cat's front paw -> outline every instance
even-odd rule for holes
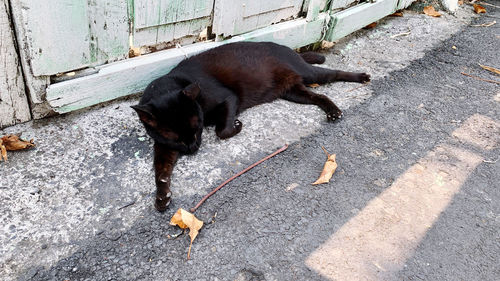
[[[340,109],[336,108],[338,109],[331,110],[328,114],[327,112],[327,120],[331,122],[335,121],[342,118],[343,117],[343,113]]]
[[[370,81],[371,77],[369,74],[365,73],[358,73],[358,82],[361,83],[365,83]]]
[[[238,134],[242,129],[242,122],[237,119],[234,122],[234,126],[236,133],[234,134]]]
[[[232,127],[226,128],[225,128],[219,132],[216,131],[216,133],[220,139],[225,139],[229,138],[239,133],[242,129],[242,124],[237,118],[234,122]]]
[[[171,196],[169,196],[170,192],[169,193],[166,197],[163,198],[157,197],[156,198],[154,206],[159,212],[163,212],[167,210],[171,202]]]

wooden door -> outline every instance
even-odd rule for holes
[[[16,19],[17,24],[23,25],[23,28],[17,28],[25,33],[20,36],[25,36],[29,51],[29,61],[34,76],[51,75],[126,58],[128,53],[128,39],[129,35],[128,10],[127,0],[53,0],[49,2],[45,1],[21,0],[12,0],[14,7],[22,7],[21,18]]]
[[[278,1],[268,0],[219,0],[215,1],[213,32],[220,37],[226,37],[240,34],[270,25],[270,24],[294,18],[298,16],[302,8],[303,0],[282,0]]]
[[[133,18],[134,24],[133,45],[138,46],[153,45],[178,39],[189,35],[196,36],[205,28],[211,24],[211,15],[213,8],[214,0],[135,0],[133,8],[134,14]]]

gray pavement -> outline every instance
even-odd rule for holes
[[[345,119],[329,124],[319,109],[281,101],[251,109],[242,114],[243,132],[228,141],[217,140],[212,127],[204,132],[204,142],[198,155],[182,158],[175,169],[172,185],[174,200],[166,213],[160,214],[152,206],[154,190],[151,143],[129,105],[138,102],[136,97],[74,113],[6,128],[0,134],[23,132],[25,138],[35,138],[37,149],[9,154],[9,162],[0,164],[0,280],[497,280],[499,275],[500,177],[500,85],[465,77],[460,72],[498,81],[499,77],[478,67],[478,63],[500,68],[500,29],[498,23],[488,28],[470,26],[499,19],[500,10],[490,7],[486,15],[476,16],[463,6],[455,16],[447,15],[437,19],[406,11],[404,18],[386,18],[374,29],[361,31],[344,39],[328,52],[326,66],[347,70],[369,72],[375,80],[367,86],[355,89],[358,84],[338,83],[320,87],[314,90],[328,95],[345,111]],[[195,214],[207,223],[194,242],[190,261],[186,260],[189,237],[167,223],[177,208],[190,208],[205,194],[225,179],[284,144],[291,144],[288,150],[233,181],[205,203]],[[311,186],[326,160],[321,146],[336,154],[339,167],[330,184]]]

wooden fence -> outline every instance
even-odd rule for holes
[[[324,40],[334,41],[411,4],[412,0],[220,0],[64,0],[43,1],[23,0],[0,0],[0,55],[2,59],[0,71],[0,127],[6,126],[56,113],[64,113],[121,97],[141,92],[150,81],[167,73],[179,62],[187,56],[230,42],[243,41],[271,41],[296,48]],[[209,40],[200,39],[200,32],[209,34]],[[138,52],[143,55],[134,57]]]

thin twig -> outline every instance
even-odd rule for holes
[[[246,168],[230,178],[214,189],[200,200],[196,205],[196,206],[190,209],[190,212],[193,213],[210,197],[214,194],[220,189],[228,183],[235,179],[236,178],[250,170],[256,166],[267,160],[284,151],[288,148],[288,144],[285,144],[285,145],[276,151],[253,164]]]
[[[489,27],[497,23],[495,22],[497,21],[491,21],[493,22],[480,24],[474,25],[470,25],[473,27]]]
[[[361,85],[351,89],[347,91],[346,92],[346,93],[349,92],[356,90],[360,88],[364,87],[370,83],[368,82],[366,82]]]
[[[472,78],[486,82],[500,84],[500,81],[497,81],[493,80],[485,79],[475,76],[462,72],[461,73],[461,74]]]
[[[137,202],[135,200],[130,202],[129,202],[122,206],[117,209],[118,210],[120,210],[133,205]]]
[[[405,36],[411,34],[411,31],[407,31],[409,32],[403,32],[405,33],[396,34],[389,37],[391,38],[395,38],[401,36]]]
[[[489,3],[483,2],[477,2],[484,5],[491,6],[496,8],[500,8],[500,6],[494,5]]]
[[[324,147],[325,146],[321,146],[321,147],[325,153],[328,159],[330,156],[330,155]]]

